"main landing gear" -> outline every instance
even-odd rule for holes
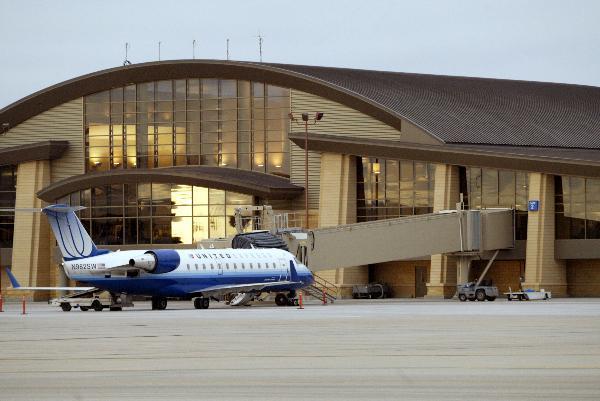
[[[195,309],[208,309],[210,301],[208,297],[196,297],[193,302]]]
[[[168,298],[164,297],[154,296],[156,297],[152,297],[152,310],[162,310],[166,309],[167,305],[167,299]]]
[[[275,298],[275,302],[277,306],[297,306],[298,304],[298,299],[294,297],[296,296],[295,292],[290,292],[290,293],[286,295],[285,293],[278,293]]]

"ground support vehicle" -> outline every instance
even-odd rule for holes
[[[490,285],[477,285],[477,283],[471,282],[466,284],[461,285],[457,285],[458,299],[463,302],[468,300],[473,301],[483,301],[487,300],[490,301],[494,301],[498,297],[499,293],[497,287]]]
[[[483,279],[493,263],[499,252],[499,250],[497,250],[487,264],[479,279],[475,282],[471,282],[457,285],[457,293],[458,299],[462,302],[469,300],[472,301],[486,301],[484,300],[493,301],[498,297],[499,293],[498,289],[489,281],[484,283]]]
[[[551,292],[548,292],[543,289],[539,291],[527,290],[523,291],[519,291],[513,292],[509,286],[509,292],[505,292],[504,294],[507,298],[508,301],[516,300],[520,301],[539,300],[548,300],[552,298]]]
[[[91,309],[95,311],[101,311],[104,309],[108,309],[112,311],[120,311],[124,307],[132,307],[134,306],[130,296],[123,294],[110,294],[105,291],[97,289],[79,292],[50,300],[48,304],[61,307],[62,311],[69,312],[74,308],[78,308],[82,311],[87,311]]]
[[[390,292],[389,287],[385,284],[376,283],[372,283],[367,285],[354,285],[352,294],[354,299],[362,299],[366,298],[371,299],[381,299],[389,297]]]

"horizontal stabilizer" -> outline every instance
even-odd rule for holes
[[[96,287],[27,287],[21,286],[16,278],[8,267],[6,267],[5,270],[7,274],[12,286],[12,290],[33,291],[78,291],[86,291],[94,289]]]

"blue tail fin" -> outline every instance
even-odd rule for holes
[[[52,205],[42,209],[42,211],[47,217],[62,254],[64,260],[74,260],[107,253],[107,251],[97,249],[91,238],[74,212],[83,209],[82,207],[73,207],[66,205]]]
[[[290,275],[291,281],[296,282],[299,280],[297,272],[293,261],[291,259],[290,261]]]
[[[21,287],[20,283],[18,282],[16,278],[12,273],[10,268],[6,267],[5,270],[7,274],[13,288],[17,288]]]

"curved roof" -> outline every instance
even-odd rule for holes
[[[347,105],[397,128],[401,128],[401,118],[410,121],[443,143],[454,143],[600,149],[600,88],[587,86],[522,81],[415,74],[294,65],[202,60],[180,60],[137,64],[100,71],[63,82],[33,94],[0,110],[0,120],[13,126],[47,109],[78,97],[127,84],[159,80],[198,77],[214,77],[263,81],[312,93]]]
[[[303,188],[291,183],[285,178],[263,173],[224,167],[194,166],[183,166],[147,169],[121,169],[104,172],[88,173],[70,177],[52,184],[37,193],[38,198],[48,202],[52,202],[75,191],[105,185],[146,182],[167,183],[202,186],[250,194],[271,200],[280,199],[292,199],[303,193]]]

